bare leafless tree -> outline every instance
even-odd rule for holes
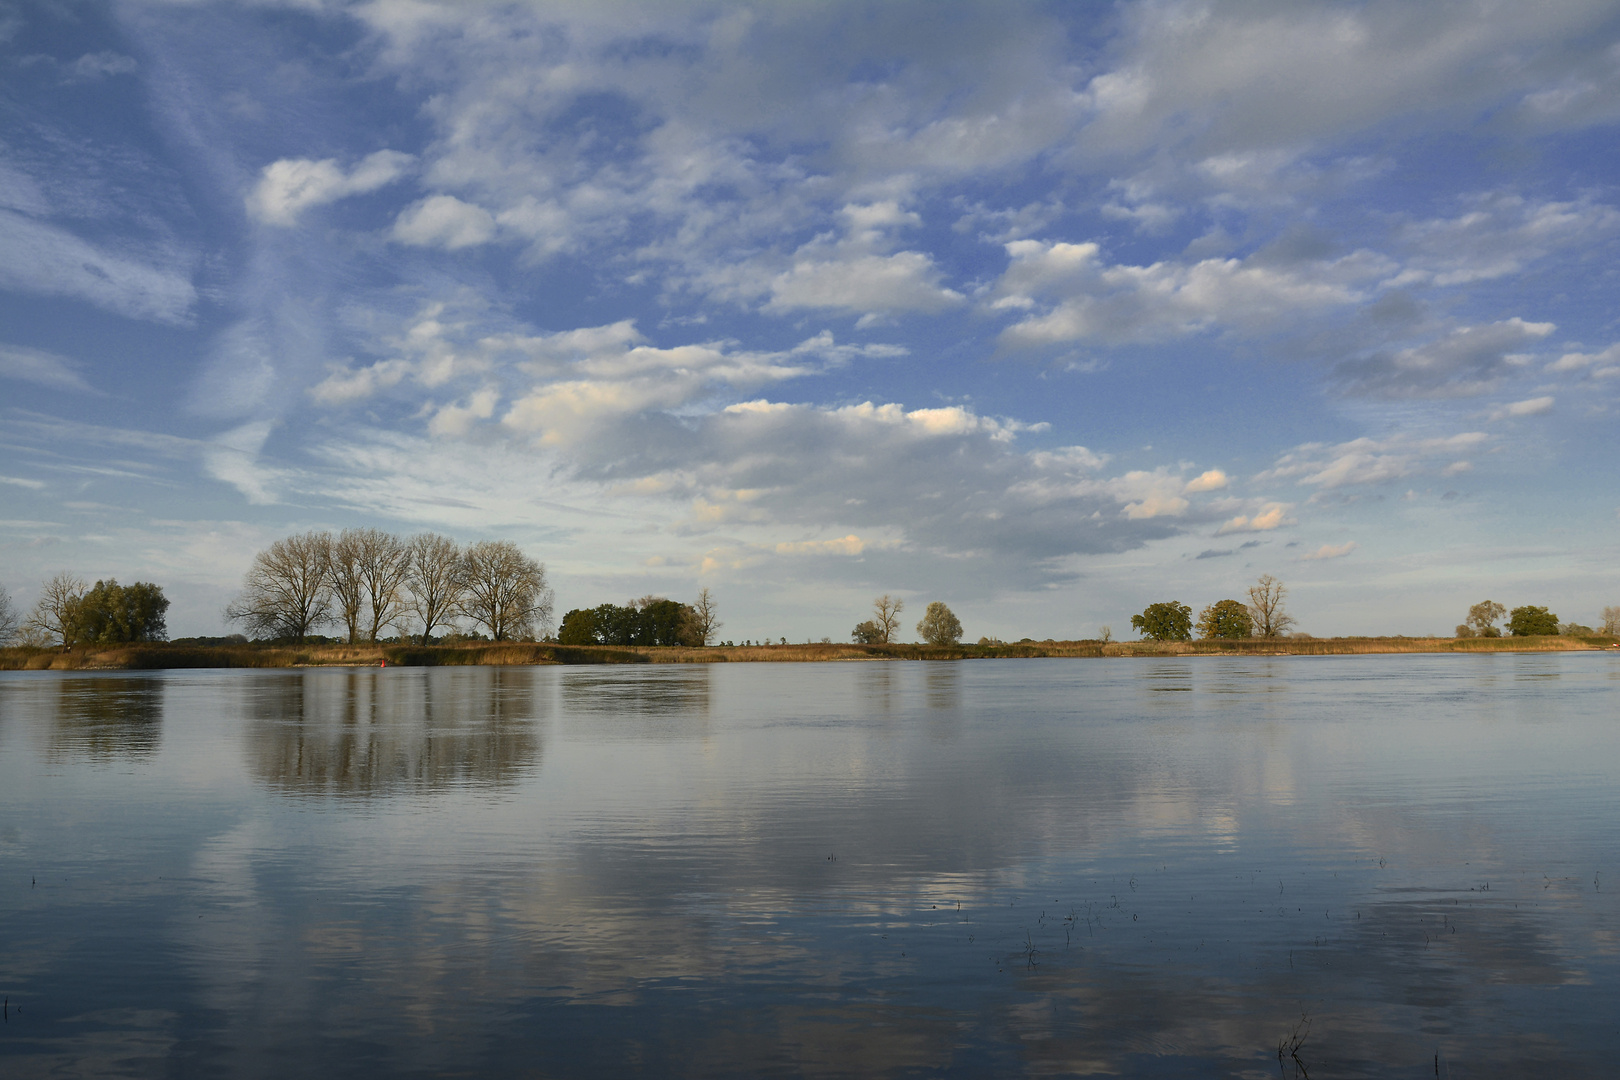
[[[396,535],[375,528],[355,529],[354,540],[358,555],[359,572],[367,604],[369,626],[367,640],[375,643],[383,629],[399,621],[407,610],[406,584],[411,570],[410,552],[405,542]]]
[[[328,549],[327,583],[333,598],[334,615],[344,624],[350,645],[359,640],[365,591],[365,585],[361,568],[362,530],[345,529],[330,542]]]
[[[55,575],[43,585],[39,600],[24,623],[24,631],[31,640],[47,644],[66,644],[71,636],[70,624],[73,610],[90,588],[85,580],[66,572]]]
[[[329,582],[332,541],[331,533],[314,531],[278,540],[256,556],[246,576],[242,592],[224,611],[228,619],[241,622],[256,636],[304,639],[314,628],[330,621],[333,600]]]
[[[1612,636],[1620,635],[1620,606],[1606,606],[1602,611],[1602,633]]]
[[[1248,609],[1253,619],[1255,636],[1266,638],[1280,637],[1296,624],[1296,620],[1285,612],[1284,603],[1287,591],[1282,582],[1267,574],[1261,576],[1248,591],[1249,600]]]
[[[899,626],[899,616],[904,607],[903,600],[886,594],[874,600],[874,618],[872,622],[878,633],[878,643],[885,644],[893,643],[893,637]]]
[[[519,640],[549,631],[553,608],[553,594],[547,586],[544,566],[527,556],[511,541],[484,541],[466,547],[462,559],[465,594],[459,610],[473,621],[487,628],[494,640]]]
[[[717,616],[717,605],[709,588],[705,587],[700,590],[695,603],[691,607],[693,636],[700,639],[701,644],[708,645],[723,625]]]
[[[21,623],[21,619],[10,595],[3,585],[0,585],[0,646],[8,645],[17,634]]]
[[[460,609],[465,594],[464,573],[461,549],[453,539],[436,533],[421,533],[411,538],[407,544],[409,563],[408,589],[410,610],[421,624],[421,641],[427,644],[434,629],[452,618]]]

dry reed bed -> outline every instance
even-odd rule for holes
[[[573,647],[542,643],[503,643],[420,646],[385,645],[235,646],[196,646],[159,643],[68,650],[0,649],[0,670],[145,670],[186,668],[278,668],[332,666],[433,666],[579,664],[945,660],[1054,657],[1136,657],[1214,655],[1337,655],[1454,652],[1555,652],[1615,648],[1617,639],[1552,637],[1455,639],[1397,637],[1168,642],[1051,641],[962,646],[818,644],[688,647]]]

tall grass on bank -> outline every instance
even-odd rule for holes
[[[153,643],[70,649],[0,648],[0,670],[145,670],[195,668],[279,668],[329,666],[431,666],[757,662],[791,662],[1184,656],[1207,655],[1335,655],[1454,652],[1555,652],[1615,648],[1616,637],[1535,637],[1487,638],[1296,638],[1155,642],[1050,641],[960,646],[825,644],[688,647],[563,646],[546,643],[485,643],[427,646],[397,645],[202,645]]]

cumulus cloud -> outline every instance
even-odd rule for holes
[[[1420,282],[1450,286],[1503,277],[1518,272],[1527,265],[1554,252],[1585,243],[1620,230],[1620,210],[1587,198],[1563,201],[1534,201],[1512,192],[1491,192],[1466,198],[1463,212],[1453,217],[1422,220],[1405,225],[1396,240],[1409,252],[1405,267],[1390,283],[1404,285]]]
[[[1620,342],[1596,353],[1571,352],[1565,353],[1547,367],[1547,371],[1558,374],[1578,372],[1586,372],[1595,377],[1610,377],[1620,374]]]
[[[986,296],[988,310],[1033,312],[1002,331],[1000,341],[1010,347],[1042,347],[1083,340],[1110,343],[1164,341],[1221,327],[1246,327],[1269,332],[1278,321],[1355,304],[1367,298],[1369,288],[1392,271],[1393,264],[1375,253],[1360,251],[1337,258],[1281,264],[1262,258],[1210,258],[1191,263],[1165,261],[1143,266],[1108,263],[1096,242],[1070,243],[1017,240],[1005,245],[1010,265]]]
[[[249,216],[263,223],[286,227],[295,226],[301,213],[312,207],[328,204],[349,196],[375,191],[401,178],[415,161],[412,155],[390,150],[380,150],[365,157],[351,170],[345,171],[335,159],[281,159],[264,167],[256,184],[245,200]]]
[[[379,391],[397,385],[411,370],[410,362],[398,359],[383,360],[358,369],[337,369],[308,392],[317,404],[328,406],[341,405],[368,398]]]
[[[1226,473],[1219,469],[1212,469],[1204,472],[1187,483],[1183,491],[1188,494],[1205,492],[1224,489],[1230,484]]]
[[[963,301],[962,295],[939,284],[940,274],[930,257],[916,252],[902,252],[887,256],[863,255],[845,260],[799,261],[772,281],[769,308],[784,310],[799,308],[840,308],[861,312],[894,311],[934,312]]]
[[[1386,482],[1440,468],[1440,462],[1459,453],[1478,449],[1490,439],[1483,432],[1466,432],[1447,437],[1423,438],[1396,436],[1385,439],[1362,438],[1332,445],[1317,443],[1304,444],[1279,457],[1274,466],[1256,476],[1257,483],[1285,480],[1326,489]],[[1455,469],[1460,463],[1454,460],[1444,468]]]
[[[1289,509],[1288,504],[1274,503],[1267,503],[1250,515],[1238,515],[1224,522],[1216,532],[1217,536],[1234,533],[1271,531],[1286,525],[1298,524],[1295,520],[1286,516]]]
[[[1456,328],[1444,336],[1410,347],[1342,361],[1335,371],[1344,388],[1358,395],[1389,399],[1469,396],[1483,393],[1498,385],[1507,373],[1530,362],[1528,352],[1556,328],[1553,323],[1534,323],[1515,317],[1494,323]]]
[[[456,250],[488,243],[495,237],[495,219],[488,211],[479,206],[467,203],[451,195],[435,195],[413,204],[400,214],[393,228],[393,239],[409,245]]]
[[[1569,81],[1569,64],[1584,73],[1604,71],[1605,15],[1600,6],[1571,3],[1534,11],[1469,4],[1415,10],[1379,6],[1351,8],[1259,3],[1238,8],[1145,4],[1125,9],[1123,35],[1108,69],[1092,77],[1083,90],[1091,110],[1080,145],[1095,152],[1140,153],[1173,144],[1194,158],[1303,148],[1321,140],[1346,136],[1397,117],[1474,111]]]

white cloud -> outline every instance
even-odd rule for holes
[[[1236,7],[1183,4],[1139,4],[1122,11],[1123,34],[1103,72],[1092,77],[1083,90],[1092,114],[1078,142],[1093,153],[1145,153],[1174,146],[1191,159],[1279,150],[1299,152],[1315,143],[1348,136],[1392,119],[1424,114],[1470,118],[1498,103],[1517,102],[1521,95],[1565,83],[1573,66],[1603,71],[1607,13],[1602,4],[1570,3],[1511,9],[1482,4],[1343,7],[1258,3]]]
[[[1303,444],[1278,458],[1276,465],[1254,477],[1257,482],[1288,480],[1325,489],[1390,481],[1437,468],[1438,460],[1479,448],[1490,438],[1483,432],[1467,432],[1447,437],[1420,439],[1400,435],[1385,439],[1361,438],[1330,446],[1322,443]]]
[[[1516,317],[1489,324],[1457,327],[1442,337],[1403,349],[1381,352],[1340,362],[1335,372],[1346,389],[1355,394],[1388,399],[1454,397],[1483,393],[1495,387],[1507,373],[1530,362],[1525,350],[1534,347],[1556,328],[1553,323],[1534,323]]]
[[[413,204],[401,212],[393,228],[393,238],[404,244],[455,250],[487,243],[495,237],[495,217],[482,207],[464,202],[451,195],[435,195]]]
[[[1421,282],[1442,286],[1452,286],[1513,275],[1529,264],[1562,249],[1584,244],[1620,229],[1620,211],[1589,199],[1534,202],[1512,192],[1492,192],[1467,198],[1464,211],[1455,217],[1413,222],[1402,229],[1396,239],[1412,253],[1402,273],[1391,282],[1406,285]]]
[[[31,382],[54,389],[86,393],[99,393],[81,374],[82,365],[73,360],[47,351],[0,343],[0,377]]]
[[[962,295],[939,284],[940,273],[929,256],[909,251],[886,256],[864,255],[845,260],[796,260],[792,268],[771,280],[769,309],[786,310],[801,308],[839,308],[861,312],[906,311],[935,312],[962,302]]]
[[[183,265],[187,260],[172,251],[152,250],[143,258],[117,253],[90,243],[65,230],[24,215],[0,210],[0,274],[0,287],[30,294],[70,296],[128,317],[174,324],[189,323],[197,294]]]
[[[781,542],[776,544],[774,549],[778,554],[791,555],[830,555],[857,556],[861,554],[867,545],[858,535],[850,534],[845,537],[827,540]]]
[[[1183,490],[1185,494],[1199,493],[1224,489],[1230,484],[1227,475],[1221,469],[1212,469],[1206,471],[1187,483]]]
[[[1359,546],[1356,541],[1348,541],[1339,545],[1324,544],[1314,551],[1299,557],[1299,561],[1314,561],[1340,558],[1348,555]]]
[[[1238,515],[1224,522],[1216,532],[1217,536],[1236,533],[1272,531],[1283,526],[1297,524],[1295,520],[1287,516],[1289,505],[1281,503],[1271,502],[1263,505],[1251,515]]]
[[[415,161],[414,156],[390,150],[381,150],[366,156],[351,171],[345,171],[335,159],[282,159],[264,167],[256,184],[245,200],[249,215],[258,221],[279,226],[294,226],[302,212],[312,207],[328,204],[349,196],[374,191],[401,178]]]
[[[1023,239],[1005,244],[1010,265],[987,295],[988,310],[1035,311],[1003,331],[999,340],[1012,347],[1039,347],[1089,339],[1115,343],[1168,340],[1217,328],[1245,328],[1269,334],[1279,322],[1359,303],[1368,297],[1368,289],[1391,271],[1392,263],[1375,253],[1360,251],[1336,259],[1277,264],[1257,256],[1246,259],[1212,258],[1189,264],[1166,261],[1143,266],[1106,263],[1097,243],[1051,243]]]
[[[112,76],[132,73],[138,69],[138,63],[131,57],[108,51],[84,54],[67,67],[68,78],[73,81],[93,81]]]
[[[1551,396],[1541,396],[1512,403],[1491,412],[1490,419],[1496,420],[1544,414],[1551,411],[1555,403],[1555,398]]]
[[[378,362],[362,368],[336,370],[309,391],[311,397],[317,404],[329,406],[346,404],[367,398],[379,391],[395,386],[410,372],[411,366],[406,360],[392,359]]]
[[[1602,377],[1620,374],[1620,342],[1595,353],[1568,352],[1547,367],[1547,371],[1560,374],[1581,371],[1589,371],[1594,377]]]
[[[205,445],[202,455],[203,466],[209,475],[232,485],[244,494],[250,503],[257,505],[273,504],[279,500],[274,488],[280,478],[280,471],[264,465],[260,459],[263,447],[275,425],[272,421],[262,420],[248,423],[222,433]]]
[[[467,435],[477,421],[486,421],[491,418],[500,399],[499,391],[491,387],[484,387],[472,393],[464,403],[452,403],[441,406],[435,412],[428,426],[430,434],[443,437],[457,437]]]

